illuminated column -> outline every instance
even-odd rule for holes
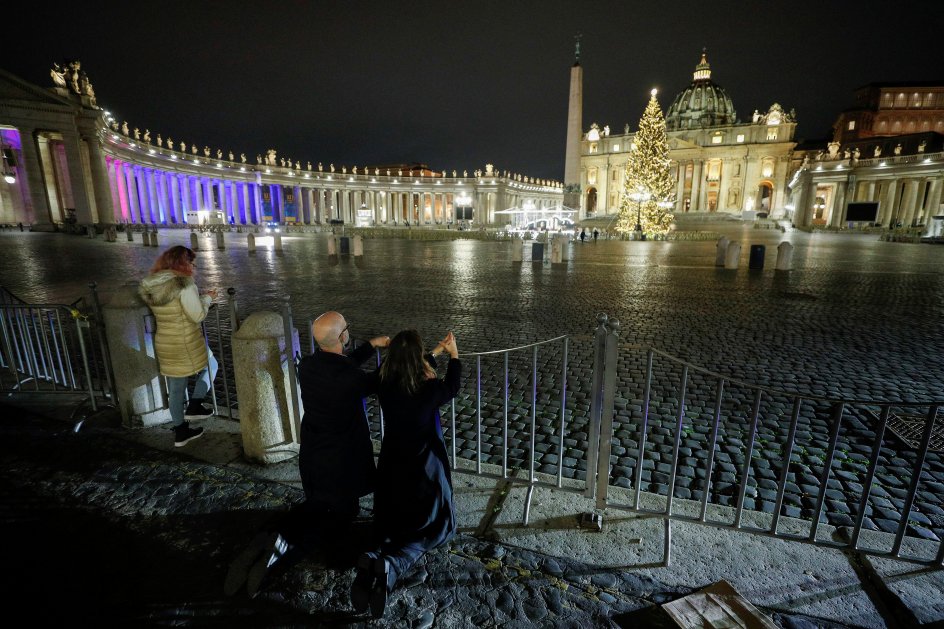
[[[111,158],[106,158],[106,168],[112,202],[111,210],[113,221],[117,223],[122,220],[122,215],[120,199],[118,191],[117,178],[117,163]]]
[[[895,213],[899,187],[897,179],[887,182],[885,200],[881,205],[881,218],[880,223],[889,227],[894,227],[896,212]]]
[[[875,201],[875,193],[876,185],[875,181],[869,181],[867,185],[867,192],[866,201]]]
[[[200,177],[200,181],[202,189],[204,208],[211,211],[217,209],[213,194],[213,185],[211,179]]]
[[[246,182],[240,184],[242,199],[242,204],[245,220],[245,224],[251,224],[254,222],[250,203],[250,192],[251,184]]]
[[[678,162],[677,175],[676,201],[675,208],[676,213],[684,211],[684,191],[685,175],[687,167],[687,162]]]
[[[216,196],[218,200],[219,209],[222,213],[224,221],[228,224],[230,223],[230,214],[228,210],[228,207],[225,182],[222,178],[215,182],[214,186],[216,190]]]
[[[35,222],[46,224],[52,223],[48,198],[45,192],[35,129],[22,127],[18,129],[23,157],[23,167],[21,172],[25,172],[25,182],[23,198],[25,207],[25,222]]]
[[[690,209],[692,211],[696,211],[700,209],[700,198],[702,178],[702,161],[698,160],[693,162],[694,166],[691,192]]]
[[[930,229],[933,222],[932,217],[940,214],[940,206],[942,198],[942,189],[944,189],[944,180],[940,176],[936,179],[932,180],[926,207],[923,214],[924,224]]]
[[[140,222],[140,213],[136,206],[136,194],[133,178],[133,166],[126,163],[122,163],[121,171],[128,203],[129,218],[132,223]]]
[[[144,177],[146,184],[149,209],[151,222],[154,224],[160,223],[162,218],[161,213],[161,209],[158,196],[158,192],[156,179],[154,170],[149,169],[144,169]]]
[[[240,211],[238,191],[237,187],[238,183],[235,181],[231,181],[229,186],[230,204],[234,218],[234,221],[239,224],[246,224],[245,216],[244,212]]]
[[[178,176],[174,173],[165,173],[168,189],[171,199],[171,208],[174,222],[179,223],[184,223],[184,211],[181,199]]]
[[[111,222],[115,214],[114,209],[118,200],[113,196],[113,191],[110,182],[104,153],[101,149],[97,135],[92,136],[82,140],[88,149],[89,171],[91,182],[91,188],[90,195],[93,201],[92,206],[98,222]]]
[[[141,218],[141,224],[152,223],[151,214],[146,177],[146,173],[142,167],[134,166],[134,178],[139,211]]]
[[[830,216],[830,225],[833,227],[841,227],[844,219],[845,185],[841,182],[837,182],[835,186],[835,192],[833,200],[833,205]]]
[[[254,204],[253,214],[256,224],[261,224],[262,220],[262,206],[261,177],[257,175],[257,182],[253,184]]]
[[[914,220],[919,188],[919,180],[913,179],[906,180],[902,198],[902,203],[900,215],[903,227],[911,227]]]
[[[94,198],[90,191],[91,172],[86,176],[87,169],[83,159],[81,141],[77,133],[62,132],[69,181],[71,185],[72,195],[76,213],[77,223],[81,225],[88,225],[98,222]]]

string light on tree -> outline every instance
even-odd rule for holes
[[[657,98],[657,90],[653,89],[648,103],[639,124],[639,129],[635,135],[626,170],[618,220],[616,229],[621,233],[638,232],[640,237],[646,235],[658,237],[668,232],[672,227],[674,216],[669,210],[673,203],[675,183],[671,177],[665,120]]]

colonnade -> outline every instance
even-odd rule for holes
[[[843,227],[847,220],[847,205],[852,202],[876,202],[878,209],[875,224],[887,227],[929,226],[933,217],[942,215],[941,201],[944,196],[944,152],[919,156],[904,156],[897,158],[858,160],[850,167],[848,160],[820,163],[800,170],[794,196],[796,200],[795,222],[798,226],[823,225]]]

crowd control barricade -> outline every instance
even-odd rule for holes
[[[684,521],[939,567],[944,563],[944,522],[939,515],[944,468],[941,401],[903,402],[829,398],[759,386],[724,376],[652,348],[620,351],[617,332],[608,341],[603,375],[605,408],[601,415],[596,484],[596,506],[664,517],[664,564],[671,560],[672,521]],[[617,356],[645,373],[643,382],[617,380]],[[621,456],[613,456],[608,449],[617,431],[634,436]],[[910,428],[911,439],[903,439],[904,425]]]
[[[0,288],[0,389],[9,394],[37,395],[80,394],[94,413],[113,396],[108,361],[100,320],[93,307],[88,307],[78,301],[72,304],[29,304]]]

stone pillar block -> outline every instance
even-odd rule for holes
[[[129,242],[133,242],[133,233],[132,226],[128,223],[125,227],[126,235],[128,243]]]
[[[199,237],[195,232],[191,232],[190,237],[190,249],[194,251],[199,251]]]
[[[741,244],[738,242],[730,242],[727,247],[724,263],[724,269],[738,269],[741,250]]]
[[[550,248],[551,246],[550,254],[551,264],[562,264],[562,239],[556,236],[551,239]]]
[[[718,241],[716,249],[716,255],[715,266],[720,267],[724,266],[728,248],[729,241],[727,237],[722,236]]]
[[[224,235],[222,231],[218,231],[216,234],[216,242],[218,250],[224,250],[225,246]]]
[[[277,313],[264,311],[252,314],[244,320],[232,338],[233,364],[240,409],[240,426],[245,456],[250,460],[267,464],[280,462],[298,455],[300,437],[295,433],[294,410],[295,397],[292,393],[288,370],[294,347],[298,346],[298,332],[293,329],[293,338],[286,342],[282,316]],[[304,413],[299,407],[299,417]]]
[[[512,257],[512,261],[515,262],[519,262],[519,263],[523,261],[523,250],[525,245],[525,241],[518,242],[517,240],[511,240]]]
[[[103,307],[104,325],[113,367],[118,407],[125,427],[132,428],[155,425],[171,421],[170,410],[166,407],[160,374],[153,342],[154,322],[149,309],[137,295],[137,285],[129,284],[118,288]]]
[[[150,246],[154,247],[158,247],[159,246],[158,239],[158,235],[156,229],[154,231],[150,232]]]
[[[256,252],[256,246],[255,237],[253,233],[248,233],[247,239],[248,253],[252,254]]]
[[[356,257],[363,257],[363,237],[360,235],[355,235],[353,238],[353,255]]]
[[[337,242],[336,237],[332,236],[328,239],[328,256],[337,256]]]
[[[789,241],[783,241],[778,246],[776,266],[776,271],[788,271],[792,270],[792,263],[794,246]]]
[[[281,235],[278,231],[273,234],[273,247],[276,253],[279,254],[283,252]]]

